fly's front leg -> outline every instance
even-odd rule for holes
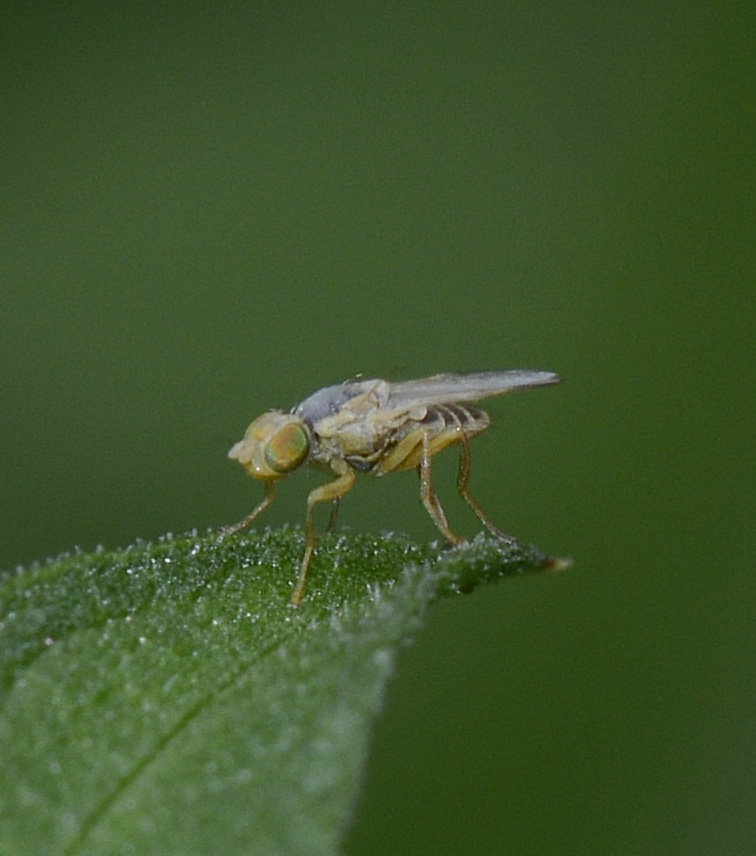
[[[470,459],[469,444],[467,436],[463,434],[461,442],[460,462],[458,474],[457,485],[460,494],[486,528],[496,537],[510,543],[514,543],[515,539],[501,531],[486,515],[479,504],[469,492],[468,485],[470,470]]]
[[[317,503],[330,500],[337,500],[353,487],[355,479],[354,471],[350,469],[345,473],[331,482],[314,489],[308,496],[305,529],[306,545],[298,579],[290,600],[292,606],[298,606],[304,594],[307,575],[315,544],[314,519],[314,508]]]
[[[439,500],[432,486],[431,477],[431,456],[429,450],[429,439],[427,433],[423,433],[422,442],[422,455],[418,470],[420,478],[420,494],[421,500],[433,521],[449,543],[455,544],[464,543],[465,539],[453,532],[450,528]]]
[[[258,515],[273,502],[275,491],[275,481],[265,481],[265,492],[264,499],[243,519],[235,524],[221,528],[220,533],[222,536],[231,535],[249,526]]]

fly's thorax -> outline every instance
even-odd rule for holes
[[[311,435],[312,439],[310,457],[308,463],[312,466],[338,474],[342,474],[346,466],[345,462],[350,456],[366,454],[372,447],[373,430],[362,420],[355,420],[352,414],[347,411],[342,411],[317,421],[311,427]]]
[[[270,411],[257,418],[248,428],[243,439],[232,447],[228,456],[241,464],[250,476],[267,481],[277,479],[300,466],[307,458],[311,445],[311,438],[309,430],[305,423],[294,414],[277,411]]]
[[[355,415],[384,406],[389,397],[389,386],[387,382],[379,379],[373,379],[357,382],[347,382],[321,389],[294,407],[291,412],[311,426],[320,421],[346,411]]]

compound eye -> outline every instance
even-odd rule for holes
[[[265,446],[265,458],[268,465],[274,473],[286,473],[300,465],[307,454],[309,447],[309,437],[301,424],[291,423],[281,428]]]

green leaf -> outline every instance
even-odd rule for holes
[[[429,602],[503,576],[557,565],[534,548],[482,538],[447,551],[416,545],[394,537],[324,536],[319,542],[305,599],[297,610],[286,603],[304,546],[301,533],[283,530],[223,539],[216,536],[166,538],[154,544],[139,543],[122,552],[81,554],[0,576],[0,852],[4,854],[162,854],[334,854],[354,804],[371,728],[399,642],[416,629]]]

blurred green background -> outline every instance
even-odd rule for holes
[[[515,394],[490,404],[495,427],[473,443],[472,491],[502,528],[576,563],[564,574],[511,581],[438,606],[414,646],[403,652],[387,698],[346,853],[722,854],[751,852],[756,836],[756,571],[754,560],[754,273],[756,269],[756,7],[751,3],[549,3],[346,3],[4,4],[0,24],[0,245],[1,565],[5,568],[80,546],[85,550],[235,522],[261,497],[261,488],[224,457],[254,416],[358,373],[399,379],[452,370],[531,368],[559,371],[565,385]],[[341,523],[359,531],[401,530],[422,541],[437,537],[410,475],[360,483],[342,506]],[[287,479],[264,524],[299,523],[316,474]],[[454,495],[455,453],[438,460],[437,485],[455,527],[472,534],[477,522]]]

